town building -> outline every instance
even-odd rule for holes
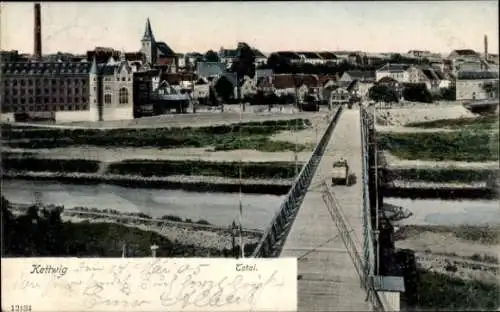
[[[93,63],[75,62],[24,62],[4,63],[0,64],[0,72],[3,79],[0,85],[0,101],[2,105],[2,120],[13,120],[21,118],[44,118],[58,122],[133,119],[133,107],[132,70],[122,55],[121,60],[114,64],[97,64],[94,59]]]
[[[456,100],[481,100],[498,99],[498,90],[499,76],[497,72],[489,71],[471,71],[469,72],[460,72],[457,74],[456,87]]]

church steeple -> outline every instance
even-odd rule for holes
[[[145,31],[143,36],[142,41],[155,41],[151,26],[149,18],[147,18],[146,26]]]
[[[152,30],[149,18],[147,18],[146,26],[145,31],[143,37],[141,41],[142,46],[141,51],[143,53],[144,57],[144,61],[147,63],[154,64],[156,63],[157,55],[157,49],[155,39]]]

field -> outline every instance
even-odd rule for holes
[[[484,131],[475,131],[461,130],[463,131],[447,132],[415,133],[378,133],[378,140],[379,148],[388,151],[395,156],[400,158],[412,160],[423,160],[444,161],[448,160],[473,162],[492,161],[498,160],[499,137],[498,133],[492,133]]]
[[[474,130],[498,130],[498,116],[480,116],[476,117],[465,117],[453,119],[442,119],[430,121],[418,122],[412,122],[405,125],[407,127],[413,127],[430,129],[435,128],[443,128],[457,130],[463,129]]]

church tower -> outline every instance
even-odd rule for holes
[[[151,27],[149,18],[148,17],[146,24],[145,32],[141,41],[142,45],[141,52],[144,54],[145,58],[145,62],[149,63],[150,64],[155,64],[157,59],[157,49],[155,40]]]

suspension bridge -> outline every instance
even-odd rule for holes
[[[308,162],[304,165],[276,215],[262,237],[252,257],[294,257],[298,259],[298,311],[396,311],[400,309],[400,295],[404,290],[404,279],[384,268],[385,264],[380,255],[387,254],[387,248],[381,243],[380,236],[383,226],[383,220],[379,220],[381,202],[381,198],[377,191],[377,166],[376,147],[374,143],[373,111],[361,105],[359,109],[344,110],[341,106],[334,110],[328,127],[319,141]],[[331,185],[333,161],[344,158],[358,181],[351,185]]]

